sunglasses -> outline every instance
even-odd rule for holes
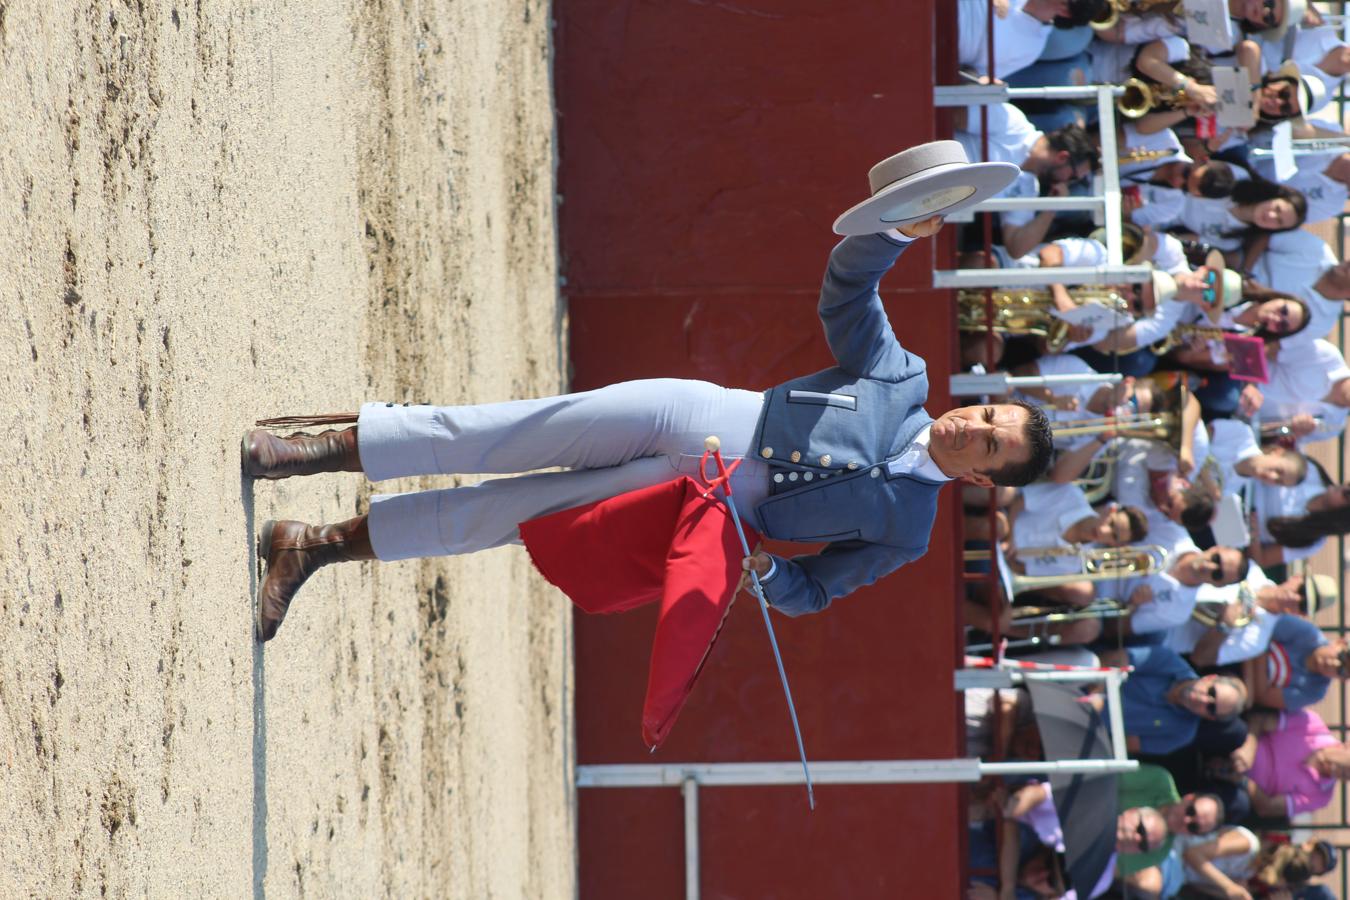
[[[1212,719],[1217,719],[1217,687],[1212,685],[1207,690],[1206,695],[1209,699],[1205,704],[1205,709],[1208,715]]]
[[[1276,0],[1264,0],[1263,6],[1262,23],[1266,28],[1273,28],[1278,22],[1276,12]]]
[[[1208,557],[1207,561],[1210,567],[1208,576],[1211,582],[1216,585],[1222,585],[1224,581],[1223,564],[1217,557]]]
[[[1186,824],[1186,830],[1193,835],[1197,835],[1201,833],[1200,825],[1195,820],[1197,816],[1197,811],[1194,804],[1190,804],[1185,808]]]
[[[1272,88],[1272,94],[1279,104],[1279,116],[1292,116],[1299,112],[1295,94],[1295,87],[1288,82],[1282,81],[1278,86]]]
[[[1136,829],[1139,851],[1141,853],[1147,853],[1151,850],[1149,842],[1147,830],[1142,816],[1141,815]]]

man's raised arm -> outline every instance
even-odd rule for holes
[[[831,252],[818,307],[828,343],[840,368],[853,375],[898,381],[924,370],[924,360],[907,352],[900,346],[883,308],[878,290],[880,280],[913,240],[935,234],[942,226],[942,217],[935,217],[885,233],[844,238]]]

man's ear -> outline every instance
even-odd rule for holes
[[[972,485],[979,487],[989,488],[994,487],[994,482],[987,474],[974,471],[959,476],[960,480]]]

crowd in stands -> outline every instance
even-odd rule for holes
[[[1350,526],[1350,491],[1307,454],[1311,445],[1342,435],[1350,407],[1350,368],[1330,336],[1350,295],[1350,264],[1303,226],[1342,214],[1350,187],[1350,144],[1295,155],[1296,172],[1276,165],[1271,147],[1285,122],[1293,138],[1343,138],[1332,100],[1350,68],[1350,42],[1303,0],[1225,0],[1232,42],[1191,38],[1200,4],[1054,0],[958,0],[960,61],[967,80],[1023,86],[1130,83],[1114,121],[1098,121],[1095,104],[1039,101],[956,109],[954,127],[970,158],[1009,161],[1022,170],[1005,197],[1090,195],[1101,172],[1100,130],[1116,133],[1128,263],[1153,267],[1145,283],[1081,287],[1048,281],[1035,288],[994,291],[998,331],[990,337],[983,291],[961,297],[962,366],[1021,375],[1122,374],[1121,381],[1024,389],[1016,398],[1043,407],[1055,424],[1057,456],[1049,480],[1020,489],[966,490],[967,548],[1002,556],[1016,602],[991,604],[986,583],[972,580],[964,601],[973,648],[995,632],[1009,639],[1010,653],[1132,667],[1120,695],[1127,748],[1144,764],[1119,778],[1114,865],[1098,885],[1072,885],[1076,897],[1330,897],[1316,880],[1337,866],[1339,853],[1327,842],[1289,840],[1290,819],[1326,806],[1350,773],[1350,749],[1311,708],[1350,673],[1350,649],[1315,626],[1312,615],[1339,601],[1335,579],[1302,573],[1302,562]],[[971,806],[972,898],[1063,897],[1063,837],[1048,782],[981,784]],[[1104,266],[1104,234],[1088,213],[1018,210],[995,214],[995,247],[987,251],[979,223],[961,234],[962,267]],[[1035,760],[1041,752],[1029,700],[1020,690],[966,692],[969,753]],[[1250,87],[1250,104],[1221,90],[1221,71]],[[992,70],[986,42],[989,10],[995,15]],[[1102,694],[1086,694],[1083,701],[1102,708]]]

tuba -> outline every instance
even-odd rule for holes
[[[1136,77],[1131,77],[1123,84],[1124,92],[1116,101],[1117,110],[1127,119],[1137,119],[1153,111],[1179,108],[1185,104],[1184,90],[1164,87],[1155,83],[1152,84]]]
[[[1053,314],[1053,296],[1048,288],[1038,289],[996,289],[992,292],[994,309],[993,331],[1006,334],[1041,337],[1046,340],[1048,352],[1058,353],[1068,343],[1069,323]],[[986,305],[983,290],[962,290],[957,293],[958,315],[958,330],[968,332],[984,332],[987,327]],[[1128,301],[1114,288],[1102,284],[1068,289],[1070,296],[1078,303],[1096,303],[1126,314],[1130,312]]]

